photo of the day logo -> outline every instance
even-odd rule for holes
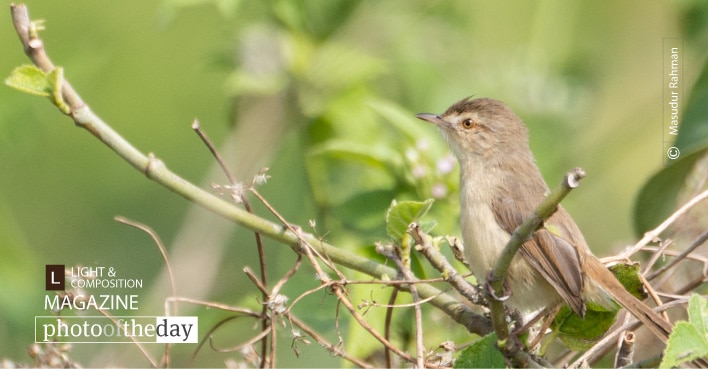
[[[198,343],[198,318],[194,316],[159,316],[155,317],[143,316],[118,317],[92,316],[36,316],[35,321],[35,342],[92,343],[125,343],[130,342],[153,343]]]
[[[45,290],[50,291],[65,290],[65,265],[45,265]]]

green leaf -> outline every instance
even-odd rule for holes
[[[225,85],[229,93],[236,96],[245,95],[270,95],[274,94],[286,86],[286,78],[282,75],[278,74],[266,75],[257,75],[241,70],[237,70],[233,72],[226,78]]]
[[[62,94],[63,76],[63,68],[57,67],[49,73],[45,73],[38,68],[32,65],[23,65],[14,69],[10,76],[4,81],[6,85],[23,92],[40,96],[49,97],[58,108],[63,112],[68,114],[70,109],[63,100]]]
[[[640,191],[635,203],[633,219],[636,234],[640,236],[657,226],[675,210],[678,193],[684,185],[686,178],[691,172],[697,160],[708,152],[708,63],[706,63],[700,76],[693,88],[685,109],[677,138],[674,144],[680,151],[680,158],[671,161],[669,165],[649,179]]]
[[[391,102],[384,99],[377,99],[373,98],[368,101],[368,105],[390,125],[407,138],[411,142],[417,142],[420,138],[429,136],[430,132],[424,122],[417,121],[414,117],[415,114]]]
[[[689,302],[688,313],[689,319],[689,323],[695,327],[699,333],[703,334],[704,336],[708,336],[708,303],[705,299],[695,293],[691,298]]]
[[[708,304],[705,299],[698,295],[694,294],[689,301],[688,313],[689,317],[689,321],[681,321],[676,324],[668,342],[664,357],[659,368],[665,368],[676,367],[688,361],[708,356]]]
[[[708,62],[706,62],[700,76],[694,85],[689,96],[677,137],[674,145],[680,149],[682,153],[689,153],[694,152],[708,148]]]
[[[410,223],[419,221],[431,208],[434,200],[433,199],[429,199],[423,202],[415,201],[404,201],[398,202],[394,200],[388,210],[386,216],[386,229],[389,236],[397,242],[400,242],[404,237]]]
[[[304,33],[313,38],[319,40],[324,40],[329,38],[339,30],[349,24],[348,22],[358,8],[360,1],[346,1],[312,0],[304,1],[280,0],[273,3],[272,7],[276,19],[284,25],[289,28],[290,32],[295,34]]]
[[[506,368],[506,362],[502,354],[497,350],[496,345],[497,338],[495,334],[490,334],[475,342],[463,350],[455,361],[454,368]]]
[[[581,317],[573,312],[567,305],[562,307],[554,320],[552,327],[558,337],[567,346],[572,350],[579,351],[587,350],[603,337],[606,332],[614,323],[619,307],[615,302],[609,302],[609,306],[588,302],[585,318]],[[642,301],[647,297],[641,280],[639,276],[640,268],[638,263],[619,263],[608,268],[628,291]]]
[[[677,197],[680,191],[684,187],[686,177],[690,174],[696,162],[705,154],[706,150],[702,150],[686,156],[682,155],[680,159],[676,160],[669,166],[652,176],[646,184],[641,189],[634,205],[634,226],[636,235],[640,237],[648,231],[655,228],[676,210]]]
[[[14,69],[8,78],[5,79],[5,84],[22,92],[40,96],[48,97],[52,94],[53,88],[53,83],[43,71],[32,65],[23,65]]]
[[[567,347],[575,351],[583,351],[588,349],[598,341],[614,323],[617,311],[608,311],[601,307],[588,305],[584,319],[575,313],[566,305],[561,308],[555,318],[552,327],[556,334]]]
[[[639,275],[640,271],[640,267],[639,263],[619,263],[609,267],[609,269],[626,289],[639,300],[643,300],[648,297],[642,280]]]
[[[337,218],[341,219],[344,224],[354,229],[361,230],[376,230],[383,231],[383,224],[381,221],[381,216],[386,210],[391,198],[395,197],[396,192],[391,190],[373,190],[357,193],[350,197],[334,210],[334,214]]]
[[[400,170],[403,165],[401,155],[397,152],[389,147],[383,146],[376,146],[344,140],[339,140],[333,139],[312,149],[309,154],[312,156],[327,156],[335,159],[356,161],[369,166],[377,166],[391,170]]]

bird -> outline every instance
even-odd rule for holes
[[[514,232],[546,196],[549,189],[541,174],[529,145],[528,130],[521,119],[504,103],[496,99],[467,97],[454,103],[442,115],[426,113],[416,114],[417,118],[436,125],[459,163],[460,169],[460,226],[465,249],[465,257],[478,281],[482,281],[493,267]],[[576,313],[584,317],[588,303],[594,303],[609,309],[616,308],[615,301],[644,323],[657,337],[666,342],[674,326],[627,291],[615,277],[591,251],[579,228],[566,210],[561,205],[523,244],[508,270],[507,281],[512,294],[505,304],[526,314],[564,302]]]

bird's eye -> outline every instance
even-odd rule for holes
[[[462,121],[462,124],[463,128],[468,129],[475,127],[475,122],[471,119],[466,119]]]

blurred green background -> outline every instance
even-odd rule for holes
[[[48,53],[91,108],[141,151],[154,153],[174,171],[203,186],[227,182],[189,126],[196,116],[239,178],[246,182],[263,166],[270,167],[271,180],[259,189],[288,220],[305,226],[310,218],[318,220],[317,231],[334,244],[368,254],[374,241],[385,240],[384,215],[390,200],[438,198],[432,214],[440,223],[434,234],[456,234],[456,173],[439,169],[446,159],[445,146],[435,130],[412,117],[415,112],[441,112],[453,102],[468,95],[495,97],[508,103],[530,128],[532,148],[546,180],[554,186],[566,170],[579,165],[589,174],[582,187],[564,202],[600,257],[635,241],[631,218],[633,200],[643,183],[663,166],[662,120],[663,39],[682,37],[685,94],[702,70],[708,40],[706,3],[699,1],[490,2],[474,1],[300,1],[172,0],[148,2],[28,1],[30,16],[48,20],[42,34]],[[33,316],[44,315],[44,264],[115,266],[123,277],[144,279],[147,285],[141,293],[141,315],[159,315],[168,292],[161,256],[147,236],[112,220],[118,214],[146,223],[158,232],[170,251],[179,295],[257,307],[257,293],[240,271],[246,265],[257,266],[252,234],[202,211],[146,179],[42,99],[1,86],[0,91],[0,276],[0,356],[24,362],[26,346],[32,342]],[[147,366],[133,346],[76,345],[71,356],[86,366]],[[13,30],[7,4],[0,21],[1,69],[5,75],[27,61]],[[334,298],[317,295],[299,306],[305,319],[333,339]],[[339,366],[339,361],[315,345],[304,347],[299,359],[290,351],[288,337],[283,337],[278,362],[285,366]],[[273,281],[295,260],[288,248],[268,242],[266,250]],[[220,345],[231,346],[254,334],[250,322],[222,331]],[[199,366],[220,366],[229,358],[240,360],[238,353],[216,354],[207,348],[196,357]],[[182,305],[180,313],[200,314],[201,333],[223,315]],[[291,297],[317,284],[306,271],[287,290]],[[183,366],[193,347],[175,349],[175,365]],[[270,218],[260,205],[257,212]]]

